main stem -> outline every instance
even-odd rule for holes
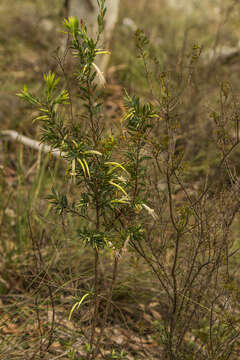
[[[94,260],[94,312],[92,322],[91,331],[90,348],[90,352],[88,353],[88,357],[87,359],[93,358],[95,351],[93,351],[93,355],[91,356],[92,351],[95,337],[96,328],[98,317],[99,300],[98,295],[99,290],[98,287],[98,275],[99,259],[99,255],[97,247],[95,247]],[[99,230],[100,222],[99,208],[98,201],[96,201],[96,228],[97,232]]]

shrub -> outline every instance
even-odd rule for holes
[[[78,196],[73,201],[53,188],[48,198],[59,215],[69,214],[79,219],[78,239],[94,251],[94,280],[93,289],[83,295],[71,310],[70,315],[87,299],[94,307],[91,321],[91,331],[86,336],[88,359],[95,359],[99,352],[110,311],[114,286],[118,272],[120,257],[124,258],[127,250],[134,256],[142,258],[158,282],[157,289],[162,320],[153,324],[160,349],[162,359],[228,359],[234,352],[239,334],[236,314],[232,309],[236,296],[236,288],[231,274],[230,261],[234,253],[232,247],[234,243],[231,233],[231,228],[240,206],[239,195],[239,181],[230,162],[231,155],[239,143],[238,134],[230,135],[233,127],[237,128],[239,119],[233,104],[233,118],[225,119],[226,98],[223,86],[220,92],[220,110],[212,112],[211,116],[216,125],[216,133],[218,158],[216,158],[218,173],[227,172],[229,184],[216,188],[216,178],[203,178],[194,183],[191,180],[191,163],[186,163],[183,150],[176,147],[178,137],[181,132],[181,119],[177,110],[186,87],[190,84],[201,49],[194,45],[185,79],[179,93],[171,79],[170,74],[159,69],[158,76],[159,89],[153,86],[150,62],[159,67],[157,59],[149,59],[147,38],[141,30],[136,33],[137,47],[145,68],[146,76],[153,101],[144,104],[137,96],[125,93],[125,111],[116,134],[105,127],[102,109],[101,92],[98,88],[97,79],[102,74],[94,62],[96,57],[104,53],[97,42],[102,31],[105,12],[104,0],[99,1],[98,32],[96,40],[89,38],[85,24],[72,17],[65,20],[65,26],[72,39],[72,52],[77,61],[75,77],[79,87],[78,99],[85,110],[79,118],[74,115],[74,100],[67,89],[58,90],[59,79],[52,71],[44,75],[45,91],[42,98],[32,95],[27,87],[18,95],[39,108],[39,114],[34,121],[41,121],[42,139],[54,149],[59,149],[62,157],[66,162],[65,182],[71,181],[78,190]],[[104,249],[108,249],[113,256],[112,278],[106,301],[102,300],[101,276],[99,270],[99,256],[105,256]],[[100,323],[100,332],[96,332],[96,328]],[[64,106],[71,110],[64,113]]]

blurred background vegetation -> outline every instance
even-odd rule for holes
[[[227,0],[171,0],[141,0],[135,1],[121,0],[119,20],[111,44],[111,59],[107,75],[107,85],[103,92],[106,122],[110,128],[117,126],[123,111],[123,89],[149,100],[153,100],[145,74],[144,66],[137,56],[135,31],[139,28],[144,30],[149,40],[149,52],[159,65],[157,71],[153,61],[150,71],[154,92],[159,91],[155,72],[160,70],[168,74],[170,88],[176,92],[184,87],[194,43],[201,47],[201,53],[193,72],[193,81],[182,97],[177,116],[182,120],[179,132],[179,152],[184,145],[186,161],[192,161],[188,177],[194,186],[202,175],[216,178],[216,148],[213,140],[215,136],[211,114],[219,109],[219,96],[221,87],[226,91],[226,115],[232,116],[234,101],[234,111],[239,111],[240,74],[240,44],[239,1]],[[63,359],[74,358],[74,344],[80,341],[82,329],[77,328],[79,317],[75,314],[74,323],[67,321],[73,297],[79,288],[87,288],[93,276],[92,258],[88,250],[81,247],[75,238],[76,223],[74,219],[66,217],[59,218],[51,210],[46,198],[53,184],[57,189],[63,189],[64,168],[62,163],[16,143],[0,142],[0,323],[0,359],[37,359],[35,352],[39,342],[39,328],[37,306],[45,322],[49,321],[48,300],[44,301],[46,289],[39,296],[35,285],[33,244],[35,238],[41,239],[44,259],[51,275],[50,283],[54,288],[54,299],[56,307],[57,334],[50,359],[65,350],[66,355]],[[26,84],[37,95],[42,89],[43,74],[50,70],[63,75],[56,61],[63,36],[63,0],[6,0],[0,3],[0,112],[1,130],[12,129],[32,138],[39,138],[38,124],[31,124],[35,115],[29,105],[20,101],[15,94]],[[123,262],[113,298],[116,312],[112,320],[115,324],[114,333],[109,325],[109,336],[118,348],[125,342],[129,354],[127,359],[159,359],[158,340],[154,333],[160,319],[159,310],[161,306],[153,279],[149,275],[149,269],[129,254]],[[239,223],[234,224],[235,248],[239,247]],[[102,264],[102,276],[108,278],[108,262]],[[239,151],[235,151],[232,162],[238,163]],[[87,306],[81,320],[88,322]],[[70,184],[65,190],[75,196]],[[108,253],[105,258],[110,262]],[[234,261],[238,264],[239,256]],[[66,70],[71,73],[71,67]]]

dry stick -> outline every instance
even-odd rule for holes
[[[17,131],[13,130],[5,130],[0,132],[0,141],[3,140],[10,140],[18,142],[33,149],[40,151],[42,151],[45,153],[50,153],[54,156],[60,158],[58,157],[62,157],[66,154],[65,153],[60,151],[58,148],[54,149],[48,145],[44,144],[39,141],[32,139],[18,133]]]
[[[109,314],[112,296],[113,291],[113,287],[116,279],[117,274],[117,270],[119,257],[115,256],[114,261],[114,266],[113,270],[112,279],[109,291],[109,296],[108,294],[107,302],[104,315],[101,326],[100,332],[95,349],[93,354],[93,358],[98,355],[100,345],[104,332],[107,321],[108,316]]]
[[[36,266],[38,261],[39,261],[39,269],[37,269],[43,273],[43,279],[46,278],[48,282],[44,285],[47,287],[49,294],[50,301],[52,310],[52,314],[51,325],[49,333],[49,338],[46,346],[45,347],[45,351],[47,352],[53,342],[54,331],[55,325],[55,307],[52,288],[51,285],[49,276],[47,272],[44,268],[44,262],[39,244],[34,238],[33,236],[31,224],[29,214],[28,217],[28,223],[33,246],[33,249],[35,253]],[[42,341],[41,323],[40,318],[38,307],[38,302],[37,304],[37,316],[40,334],[41,334],[40,351],[40,358],[42,355],[43,348],[42,350],[43,345],[45,345],[46,341]],[[42,235],[41,243],[45,233],[43,230]],[[37,302],[37,297],[36,300]]]
[[[94,263],[94,312],[91,327],[90,349],[87,356],[87,360],[92,359],[91,353],[92,353],[93,346],[95,337],[96,328],[97,324],[98,312],[99,307],[98,286],[98,272],[99,260],[99,256],[98,249],[95,248],[95,252],[94,256],[95,260]]]
[[[176,233],[175,250],[174,258],[172,267],[171,271],[171,275],[173,280],[173,305],[172,309],[170,325],[169,342],[170,357],[173,358],[173,351],[172,347],[173,335],[176,324],[176,316],[178,297],[178,285],[176,275],[176,268],[178,260],[179,254],[179,248],[181,236],[181,231],[178,227],[175,217],[174,213],[173,204],[172,193],[171,182],[170,178],[171,176],[169,173],[169,168],[168,168],[166,173],[166,177],[168,190],[169,206],[169,210],[171,222],[174,229]]]

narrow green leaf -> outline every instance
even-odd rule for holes
[[[105,162],[106,165],[113,165],[114,167],[108,171],[108,174],[112,173],[116,168],[120,168],[128,174],[129,174],[128,172],[124,167],[124,166],[116,162]]]
[[[80,301],[75,303],[71,309],[68,320],[71,320],[72,315],[74,311],[77,307],[77,310],[81,305],[85,299],[89,294],[90,293],[86,293],[85,296],[84,294]]]
[[[87,150],[89,151],[85,151],[84,154],[94,154],[102,156],[102,153],[98,151],[94,150]]]
[[[88,174],[89,180],[90,178],[90,173],[87,161],[83,158],[83,160],[82,160],[84,164]]]
[[[83,163],[81,159],[77,158],[77,160],[81,166],[85,177],[86,177],[86,170]]]
[[[48,120],[49,118],[49,116],[47,115],[43,115],[41,116],[40,116],[34,119],[35,121],[38,120]]]
[[[126,197],[127,195],[127,194],[125,190],[118,184],[113,182],[114,181],[109,181],[109,183],[115,187],[116,187],[121,191],[123,192]]]

